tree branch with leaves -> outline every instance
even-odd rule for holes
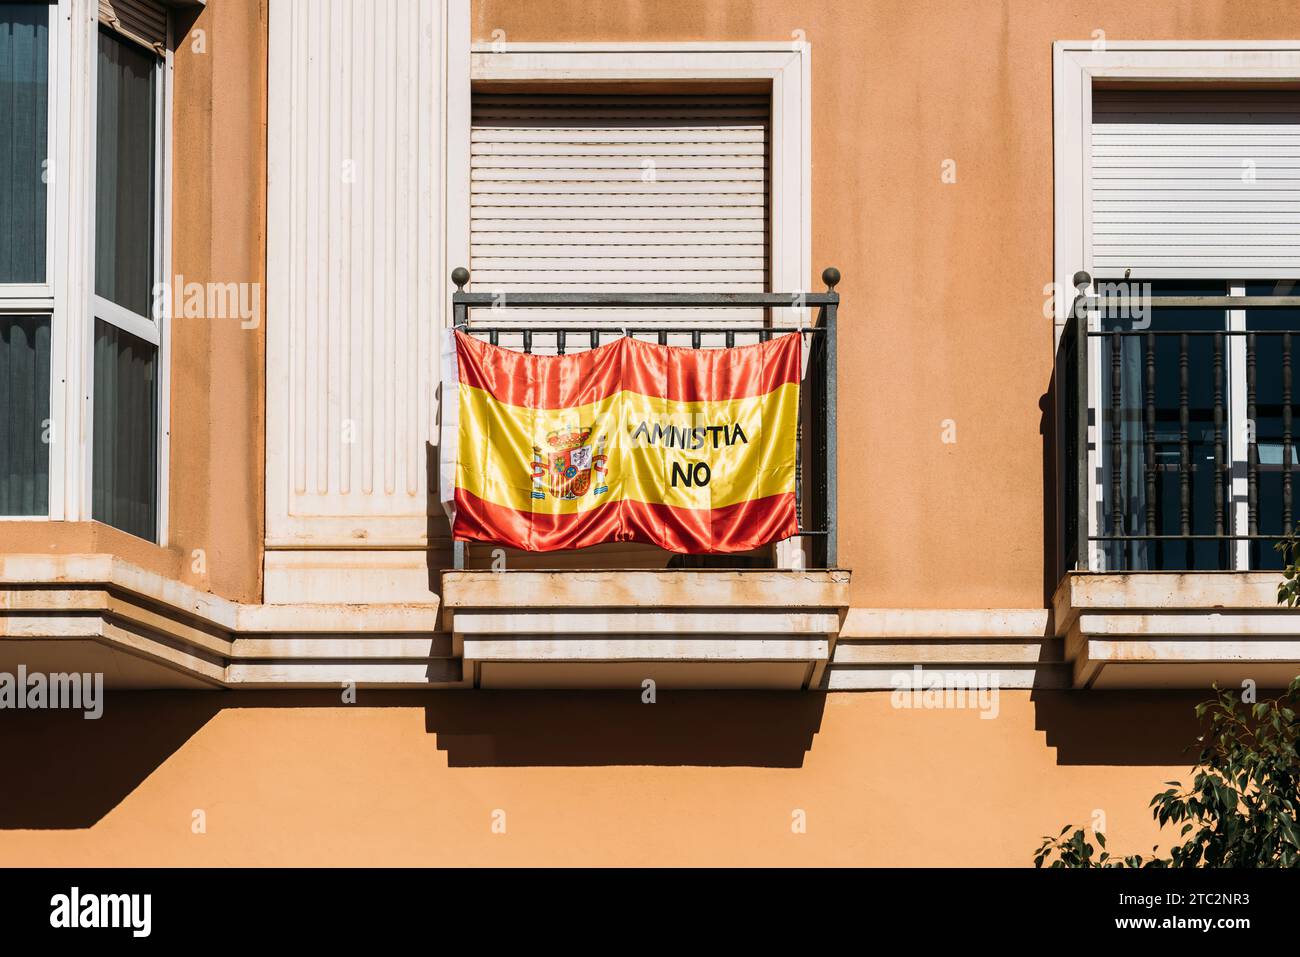
[[[1107,851],[1104,833],[1095,832],[1095,847],[1084,829],[1068,825],[1055,837],[1045,836],[1034,856],[1035,867],[1074,868],[1230,867],[1239,868],[1300,866],[1300,725],[1295,716],[1300,703],[1300,680],[1298,676],[1280,697],[1251,704],[1235,691],[1215,688],[1216,697],[1195,707],[1204,731],[1197,740],[1200,750],[1191,786],[1184,789],[1177,781],[1151,799],[1149,806],[1160,827],[1173,826],[1179,829],[1178,841],[1162,856],[1157,845],[1149,855],[1114,856]]]

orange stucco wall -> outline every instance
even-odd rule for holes
[[[1035,695],[1004,691],[996,720],[981,719],[975,711],[902,711],[891,708],[889,694],[663,694],[650,706],[633,694],[552,695],[520,693],[362,694],[358,704],[343,706],[337,696],[253,693],[230,695],[156,692],[114,696],[99,722],[71,714],[10,713],[0,724],[0,756],[23,771],[0,788],[0,864],[246,865],[251,864],[519,865],[640,864],[1029,865],[1040,838],[1071,821],[1088,825],[1100,810],[1112,850],[1148,851],[1158,838],[1145,803],[1185,768],[1181,748],[1194,737],[1190,697],[1170,695]],[[505,834],[492,832],[496,811],[505,811]],[[807,833],[794,833],[795,812],[803,811]],[[193,833],[196,810],[202,811],[207,833]]]
[[[257,283],[265,310],[266,0],[227,0],[207,5],[175,52],[173,271],[188,282]],[[187,557],[196,548],[205,549],[206,573],[191,575],[194,583],[236,600],[260,601],[264,502],[265,321],[247,329],[235,318],[177,319],[173,322],[171,540]]]

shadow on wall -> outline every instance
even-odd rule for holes
[[[4,783],[0,787],[0,829],[86,828],[95,824],[146,779],[220,710],[222,696],[216,692],[109,692],[101,718],[87,721],[81,711],[0,711],[0,763],[4,768]]]
[[[1061,515],[1058,502],[1058,451],[1055,420],[1056,378],[1054,374],[1048,390],[1040,399],[1040,434],[1042,438],[1042,505],[1044,521],[1043,528],[1043,592],[1044,606],[1050,608],[1056,588],[1064,573],[1063,543],[1061,539]]]
[[[239,708],[424,708],[426,731],[451,768],[552,766],[557,767],[635,765],[799,768],[820,726],[825,695],[793,692],[752,693],[660,692],[656,705],[642,704],[639,692],[378,692],[362,689],[356,705],[341,705],[338,693],[306,691],[183,692],[148,691],[110,693],[101,719],[85,720],[80,711],[0,711],[0,763],[7,770],[0,791],[0,829],[76,829],[92,827],[122,802],[221,710]],[[223,755],[223,764],[241,767],[239,755]]]
[[[1035,709],[1035,729],[1045,732],[1048,746],[1055,748],[1057,765],[1112,765],[1125,766],[1167,765],[1192,767],[1198,753],[1195,744],[1200,728],[1193,710],[1198,703],[1211,697],[1211,691],[1110,691],[1074,690],[1070,691],[1035,691],[1030,695]]]
[[[1194,744],[1200,729],[1194,713],[1195,705],[1212,696],[1209,688],[1201,691],[1106,691],[1084,690],[1054,691],[1034,690],[1035,728],[1046,733],[1048,746],[1055,748],[1057,765],[1107,765],[1130,766],[1156,765],[1191,766],[1198,754]],[[1069,509],[1063,479],[1068,478],[1075,462],[1067,460],[1067,424],[1064,407],[1069,398],[1059,391],[1069,386],[1055,374],[1071,361],[1064,337],[1056,346],[1056,359],[1046,390],[1039,400],[1042,468],[1044,603],[1049,609],[1057,586],[1073,562],[1074,543],[1069,541]],[[1044,654],[1052,650],[1052,662],[1061,661],[1061,644],[1059,640],[1044,644]]]
[[[801,692],[660,692],[655,704],[642,703],[640,690],[621,692],[470,692],[441,694],[426,710],[426,730],[437,735],[438,748],[447,753],[450,767],[607,766],[611,765],[801,767],[821,723],[826,696]]]
[[[0,791],[0,829],[75,829],[92,827],[128,797],[221,710],[296,708],[325,709],[423,708],[430,746],[446,754],[449,768],[631,766],[801,768],[821,727],[825,694],[797,692],[660,692],[656,705],[642,704],[639,692],[368,692],[362,689],[358,704],[344,706],[335,692],[122,692],[109,697],[102,719],[87,722],[79,712],[0,712],[0,760],[6,772]],[[1191,765],[1197,726],[1192,710],[1202,693],[1034,692],[1035,722],[1061,765]],[[222,754],[222,770],[244,766],[241,754]]]
[[[1074,567],[1075,543],[1071,541],[1073,516],[1069,514],[1073,507],[1067,488],[1075,468],[1068,424],[1069,380],[1063,381],[1057,371],[1068,368],[1071,359],[1067,341],[1063,336],[1059,343],[1054,343],[1054,360],[1046,389],[1039,399],[1042,466],[1043,562],[1043,593],[1044,607],[1051,608],[1056,589],[1066,572]],[[1049,334],[1055,338],[1054,328]]]

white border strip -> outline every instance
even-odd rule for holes
[[[457,344],[454,328],[445,328],[442,333],[441,364],[440,430],[439,449],[439,495],[449,519],[454,525],[455,514],[454,497],[458,462],[460,389]]]

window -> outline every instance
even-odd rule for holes
[[[3,315],[0,319],[0,400],[6,410],[0,424],[0,516],[39,516],[48,513],[49,471],[48,430],[50,398],[50,316],[25,316]]]
[[[157,523],[156,347],[98,318],[94,325],[94,396],[93,517],[144,538],[155,539]]]
[[[47,276],[49,229],[48,205],[50,5],[43,3],[24,3],[0,6],[0,137],[5,145],[0,151],[0,401],[5,411],[0,418],[0,516],[40,516],[48,513],[49,491],[50,340],[53,303]]]
[[[1070,383],[1076,367],[1061,368],[1062,357],[1078,356],[1078,324],[1066,327],[1069,296],[1057,296],[1058,383],[1067,383],[1062,408],[1072,425],[1062,466],[1080,489],[1061,528],[1064,540],[1089,538],[1092,547],[1070,550],[1066,563],[1093,570],[1240,570],[1276,568],[1275,539],[1296,522],[1297,456],[1292,431],[1296,394],[1287,395],[1288,330],[1300,331],[1298,311],[1230,302],[1196,305],[1194,297],[1292,295],[1300,270],[1300,239],[1295,230],[1300,197],[1300,103],[1288,85],[1300,78],[1300,46],[1290,44],[1109,42],[1104,50],[1086,42],[1062,41],[1055,46],[1055,288],[1067,290],[1077,269],[1089,273],[1103,307],[1091,320],[1086,352],[1087,383]],[[1137,316],[1117,309],[1106,296],[1180,298]]]
[[[764,292],[768,290],[770,98],[767,94],[497,93],[485,90],[473,94],[471,141],[471,280],[478,291]],[[761,312],[754,316],[726,315],[729,322],[762,319]],[[627,322],[626,312],[609,316],[612,322]]]
[[[0,130],[4,131],[5,147],[0,153],[0,284],[43,284],[46,280],[47,231],[48,81],[50,6],[42,2],[0,6]]]
[[[1296,469],[1300,451],[1295,442],[1293,424],[1300,424],[1297,403],[1300,391],[1286,384],[1286,369],[1294,363],[1279,330],[1300,330],[1300,309],[1247,310],[1243,313],[1246,329],[1255,334],[1255,361],[1253,397],[1248,390],[1247,399],[1254,398],[1253,421],[1256,447],[1252,462],[1256,473],[1256,532],[1265,535],[1283,533],[1285,520],[1290,517],[1292,529],[1300,510],[1286,503],[1288,486],[1293,486],[1292,495],[1300,503],[1300,472]],[[1249,559],[1251,568],[1281,569],[1283,560],[1270,541],[1251,541]],[[1258,281],[1244,283],[1244,293],[1249,296],[1292,296],[1297,294],[1297,284],[1293,279],[1280,282]],[[1288,388],[1292,391],[1290,407],[1283,399]],[[1296,345],[1300,347],[1300,336],[1295,336]]]
[[[579,216],[543,215],[574,207],[592,218],[611,220],[608,230],[568,230],[579,233],[608,232],[615,235],[592,242],[551,244],[570,247],[598,246],[609,260],[640,267],[607,272],[647,272],[682,284],[687,274],[762,291],[798,291],[811,289],[811,50],[806,43],[663,43],[629,44],[551,42],[515,45],[474,44],[470,65],[474,100],[470,122],[448,128],[448,182],[458,187],[448,195],[448,265],[470,265],[472,290],[492,292],[494,285],[480,276],[492,266],[512,268],[511,257],[483,256],[486,219],[509,219],[508,205],[495,217],[482,212],[498,203],[488,197],[533,196],[522,208],[537,204],[536,219],[581,221]],[[729,242],[712,244],[715,255],[669,255],[669,246],[688,247],[693,254],[705,243],[667,241],[674,234],[709,234],[704,218],[726,224]],[[514,124],[538,134],[515,142],[535,145],[534,163],[517,163],[525,154],[486,134],[493,124],[505,130],[531,110],[535,122]],[[567,180],[548,174],[542,155],[573,160]],[[708,311],[684,309],[673,314],[679,324],[718,318]],[[751,227],[732,229],[763,207],[764,236],[759,240]],[[554,321],[554,315],[506,308],[509,319]],[[558,268],[587,273],[584,248],[572,255],[556,254],[573,265]],[[620,241],[618,234],[655,232],[662,229],[656,242]],[[646,220],[692,221],[693,229],[651,227]],[[615,321],[620,324],[657,318],[623,309]],[[611,171],[612,157],[622,155],[629,168]],[[655,247],[660,255],[633,254],[634,247]],[[637,224],[635,229],[616,228],[619,217]],[[644,215],[617,217],[615,206]],[[753,261],[766,257],[757,280]],[[660,211],[644,205],[646,198],[664,206]],[[587,115],[600,122],[581,122],[584,101]],[[654,154],[640,152],[641,141],[652,146]],[[537,246],[532,242],[498,244],[517,247]],[[694,205],[705,212],[680,213]]]
[[[158,65],[157,57],[103,29],[99,33],[95,229],[96,244],[95,295],[148,320],[154,275],[154,188],[156,149],[156,89]]]
[[[152,310],[153,288],[160,275],[157,198],[159,191],[159,59],[153,52],[104,28],[99,33],[97,82],[95,194],[94,321],[92,517],[152,541],[157,537],[158,507],[158,407],[157,366],[161,334]]]
[[[1105,409],[1102,428],[1103,514],[1108,534],[1189,536],[1180,540],[1150,538],[1108,542],[1107,568],[1213,570],[1278,566],[1272,540],[1236,536],[1280,534],[1295,519],[1286,503],[1284,448],[1289,430],[1283,419],[1283,329],[1296,329],[1295,316],[1259,309],[1235,316],[1222,309],[1154,309],[1143,331],[1127,316],[1101,314],[1101,330],[1120,333],[1102,341],[1101,393]],[[1293,93],[1264,90],[1216,91],[1118,88],[1093,90],[1091,139],[1092,265],[1101,282],[1151,277],[1151,293],[1158,296],[1217,296],[1271,292],[1277,282],[1242,279],[1300,270],[1300,236],[1296,232],[1296,205],[1300,200],[1300,104]],[[1253,486],[1254,512],[1233,507]],[[1256,334],[1248,344],[1240,334],[1243,321]]]
[[[1132,570],[1278,569],[1282,562],[1273,545],[1300,517],[1300,392],[1287,383],[1295,354],[1300,348],[1300,309],[1155,308],[1140,328],[1113,309],[1100,310],[1100,343],[1102,411],[1098,436],[1102,465],[1102,523],[1107,537],[1104,551],[1106,568]],[[1295,281],[1214,282],[1197,280],[1152,281],[1152,296],[1293,296]],[[1122,542],[1113,539],[1119,533],[1138,537]],[[1179,540],[1140,536],[1192,536]],[[1186,440],[1187,469],[1182,467]]]
[[[468,188],[449,193],[448,265],[469,264],[471,291],[505,294],[491,316],[470,314],[470,326],[498,327],[500,345],[522,349],[524,341],[514,328],[555,325],[558,310],[511,307],[510,290],[688,292],[796,292],[811,289],[811,57],[807,43],[667,43],[627,44],[554,42],[514,46],[474,45],[471,59],[472,107],[463,148],[449,126],[448,181]],[[753,328],[796,320],[792,310],[637,308],[565,310],[567,318],[612,327],[698,327],[701,346],[720,346],[727,340],[722,326]],[[664,555],[601,552],[603,562],[659,568]],[[542,335],[530,340],[535,353],[582,347]],[[775,563],[787,568],[799,561],[797,542],[777,545]],[[669,345],[692,345],[693,333],[660,332]],[[771,564],[767,556],[756,556],[755,564]],[[736,345],[748,341],[738,328]],[[677,564],[711,561],[692,557]],[[729,555],[730,566],[746,560]]]
[[[1104,408],[1101,423],[1103,513],[1107,535],[1208,536],[1183,540],[1149,539],[1107,542],[1106,568],[1134,570],[1183,569],[1216,570],[1234,567],[1231,542],[1207,537],[1231,532],[1231,435],[1235,420],[1228,377],[1235,372],[1227,336],[1227,313],[1223,310],[1161,307],[1142,320],[1142,328],[1119,311],[1102,309],[1100,329],[1113,334],[1102,341],[1102,394]],[[1153,281],[1150,293],[1155,296],[1228,296],[1227,284],[1191,280]],[[1182,469],[1183,438],[1187,441],[1188,469]],[[1118,471],[1115,452],[1116,425],[1119,437]],[[1117,488],[1122,502],[1117,513],[1115,498]]]
[[[154,313],[154,290],[164,273],[162,190],[166,11],[152,0],[50,0],[0,6],[0,219],[0,518],[96,519],[156,542],[160,531],[161,385],[165,382],[162,319]],[[87,185],[84,189],[49,190],[54,182]],[[87,59],[75,61],[68,53],[81,50]]]

